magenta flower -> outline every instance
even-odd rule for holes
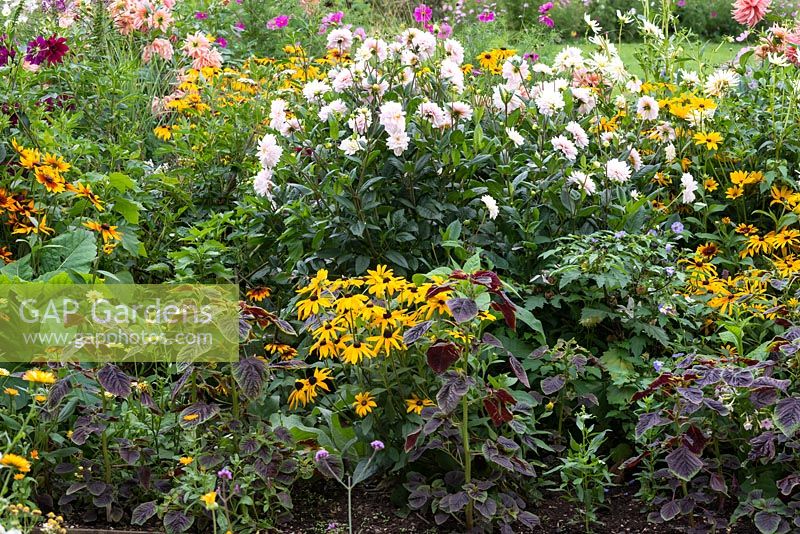
[[[234,29],[240,31],[244,31],[246,27],[244,23],[241,21],[239,21],[234,24]]]
[[[28,44],[25,59],[30,63],[34,65],[39,65],[44,62],[50,65],[61,63],[69,48],[66,43],[66,39],[54,35],[46,39],[42,36],[39,36]]]
[[[367,38],[367,34],[364,28],[362,27],[358,27],[353,32],[354,37],[363,41]]]
[[[535,62],[539,60],[540,56],[538,54],[531,52],[527,52],[523,55],[523,59],[531,62]]]
[[[222,48],[227,48],[228,44],[227,40],[223,37],[218,37],[215,42]]]
[[[204,20],[208,18],[208,14],[205,12],[200,11],[195,13],[195,18],[198,20]]]
[[[319,34],[323,34],[327,33],[328,27],[332,25],[339,25],[342,21],[344,17],[344,12],[340,11],[336,11],[338,12],[333,12],[326,15],[322,18],[319,29]]]
[[[686,0],[678,0],[677,3],[678,6],[682,8],[686,6]]]
[[[233,475],[229,468],[228,467],[224,467],[224,468],[218,471],[217,474],[218,477],[223,479],[232,480],[233,476]]]
[[[554,7],[552,2],[547,2],[539,6],[538,10],[541,15],[545,14]]]
[[[284,28],[288,25],[290,17],[286,15],[281,15],[276,17],[267,23],[267,28],[271,30],[275,30]]]
[[[384,443],[382,441],[378,440],[374,440],[370,445],[375,451],[379,451],[384,449],[385,447]]]
[[[338,24],[342,21],[344,16],[344,12],[339,11],[328,14],[322,21],[325,22],[334,24]]]
[[[431,8],[425,4],[419,4],[415,9],[413,13],[414,18],[417,23],[426,23],[431,21],[433,12]]]
[[[0,67],[4,66],[11,62],[16,55],[16,51],[13,47],[9,40],[7,35],[0,35]]]
[[[453,32],[453,28],[446,22],[442,22],[439,27],[439,30],[436,36],[440,39],[447,39],[451,37]]]
[[[554,26],[554,21],[549,16],[545,15],[540,15],[538,19],[539,22],[549,28],[553,28]]]
[[[481,13],[477,17],[479,21],[486,23],[491,22],[495,20],[495,12],[486,10]]]

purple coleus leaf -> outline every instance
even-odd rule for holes
[[[682,480],[686,481],[690,481],[693,477],[699,473],[703,466],[702,460],[686,446],[681,446],[670,453],[666,458],[667,465],[669,469],[670,473]]]
[[[776,434],[772,432],[765,432],[753,438],[749,442],[751,449],[748,455],[750,461],[762,458],[773,459],[776,453],[775,442]]]
[[[518,359],[514,355],[509,354],[509,364],[512,370],[517,378],[526,388],[530,389],[530,383],[527,375],[522,365]]]
[[[456,322],[460,324],[473,320],[478,314],[477,304],[471,299],[467,298],[454,298],[447,301],[446,304]]]
[[[251,400],[257,399],[261,395],[268,373],[267,364],[261,359],[253,357],[249,357],[240,360],[233,368],[234,377],[237,383],[246,397]]]
[[[470,387],[475,384],[474,379],[459,374],[454,372],[450,372],[445,375],[445,381],[436,396],[437,403],[441,411],[447,414],[453,411],[463,396],[468,392]]]
[[[179,419],[179,423],[182,427],[187,428],[194,427],[209,420],[218,414],[219,410],[219,406],[215,404],[209,404],[201,402],[197,402],[184,409],[180,414]]]
[[[403,341],[406,346],[410,346],[423,337],[433,324],[433,321],[425,321],[420,323],[405,331],[403,335]]]
[[[660,411],[658,412],[651,412],[640,415],[636,425],[635,432],[636,437],[638,438],[648,430],[657,426],[662,426],[671,422],[668,418],[664,417]]]
[[[754,515],[754,524],[762,534],[775,534],[779,530],[782,521],[780,516],[776,513],[765,511],[760,511]]]
[[[149,501],[151,502],[146,502],[139,505],[132,511],[131,520],[131,524],[136,525],[143,525],[156,514],[157,510],[156,501]]]
[[[105,390],[114,395],[120,397],[127,398],[131,391],[131,378],[121,370],[115,364],[106,364],[97,374],[98,381]]]
[[[51,410],[55,409],[63,399],[72,389],[71,381],[69,377],[65,377],[65,378],[58,380],[49,390],[47,402],[47,408]]]
[[[665,521],[669,521],[677,517],[680,513],[680,505],[678,501],[673,499],[663,504],[660,510],[660,514],[661,518]]]
[[[194,522],[194,518],[186,515],[178,511],[169,511],[164,515],[163,523],[167,534],[179,534],[188,530]]]
[[[781,493],[786,496],[790,495],[792,491],[795,486],[800,485],[800,474],[790,474],[790,475],[776,482],[776,484]]]
[[[776,404],[775,410],[773,418],[775,424],[785,436],[792,437],[800,428],[800,398],[792,397],[783,399]]]
[[[563,376],[558,375],[556,376],[547,378],[541,381],[540,385],[543,393],[546,395],[551,395],[557,392],[563,388],[566,382]]]

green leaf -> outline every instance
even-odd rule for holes
[[[136,233],[131,230],[122,231],[122,238],[121,243],[124,250],[135,256],[143,257],[147,257],[143,244],[140,242]]]
[[[625,357],[629,355],[625,350],[618,348],[611,348],[604,353],[600,359],[605,366],[614,383],[618,384],[627,382],[634,371],[634,365]]]
[[[403,255],[396,251],[390,250],[385,253],[384,256],[393,263],[402,267],[408,269],[408,264],[406,259]]]
[[[374,475],[378,470],[378,463],[370,460],[373,458],[365,458],[359,462],[354,471],[352,481],[352,485],[356,485]]]
[[[123,216],[128,223],[133,224],[139,224],[139,217],[140,205],[137,203],[121,197],[117,197],[114,201],[114,210]]]
[[[97,247],[95,235],[87,230],[80,229],[60,235],[51,240],[43,251],[40,261],[42,273],[55,273],[68,270],[72,270],[82,273],[88,272],[97,255]]]
[[[33,275],[33,270],[30,264],[31,256],[27,255],[18,260],[4,266],[0,270],[0,275],[5,275],[11,282],[18,278],[22,280],[30,280]]]
[[[515,311],[518,319],[529,327],[538,334],[537,337],[543,344],[545,341],[545,336],[542,324],[529,310],[523,308],[517,307]]]
[[[121,192],[128,190],[133,190],[137,189],[136,184],[130,177],[122,173],[116,172],[109,174],[107,178],[111,186]]]

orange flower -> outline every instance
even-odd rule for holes
[[[94,221],[88,221],[83,223],[83,225],[91,230],[98,232],[106,243],[111,239],[120,240],[122,235],[121,233],[117,231],[118,226],[112,226],[106,223],[101,223]]]

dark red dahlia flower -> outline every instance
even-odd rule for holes
[[[39,36],[28,44],[27,50],[25,58],[28,62],[35,65],[39,65],[45,62],[49,65],[61,63],[69,48],[66,43],[66,39],[62,37],[58,37],[54,34],[49,38],[45,39],[43,36]]]
[[[11,62],[16,55],[16,51],[13,47],[13,45],[10,41],[7,35],[0,35],[0,67],[4,66]]]

